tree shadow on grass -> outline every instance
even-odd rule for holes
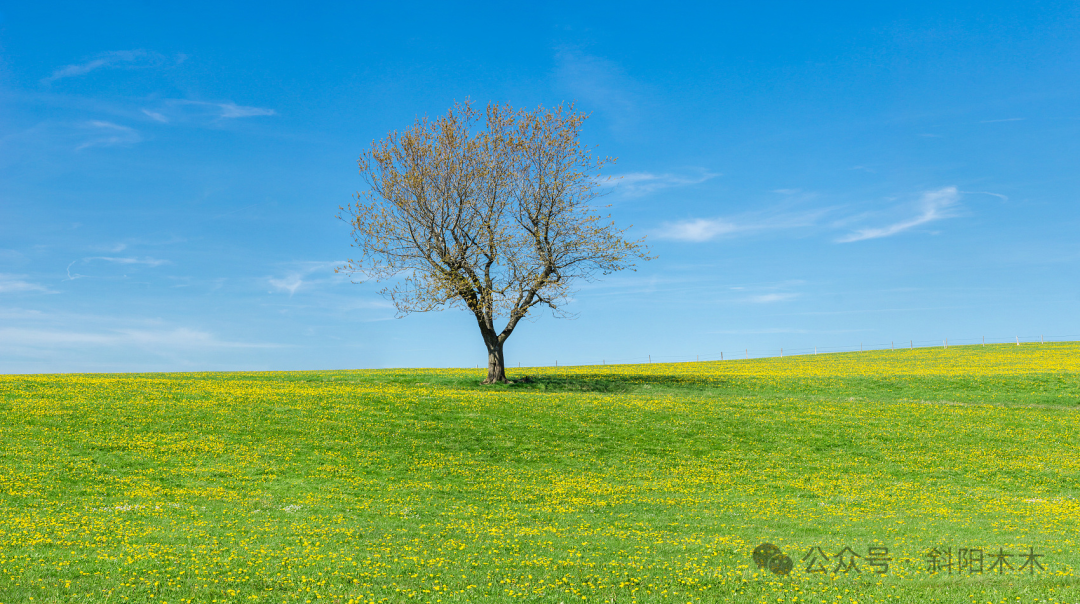
[[[480,375],[471,376],[404,373],[400,374],[348,375],[339,376],[313,373],[299,378],[304,381],[321,382],[333,381],[352,382],[389,383],[405,386],[426,386],[483,391],[498,390],[521,392],[582,392],[615,393],[700,390],[712,390],[734,385],[733,380],[712,378],[706,379],[683,376],[668,376],[628,374],[615,376],[609,374],[535,375],[524,373],[508,372],[509,384],[482,384]]]
[[[509,384],[493,386],[513,391],[618,393],[699,390],[721,388],[725,380],[703,379],[681,376],[636,375],[632,374],[614,377],[609,374],[577,374],[564,376],[554,375],[508,375],[511,380]],[[475,380],[463,381],[459,387],[491,388],[491,386],[478,384]]]

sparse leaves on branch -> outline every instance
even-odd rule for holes
[[[377,141],[359,159],[360,172],[370,186],[340,217],[351,223],[358,256],[339,269],[376,282],[396,278],[380,292],[391,300],[400,315],[455,306],[465,307],[475,315],[489,353],[488,382],[506,382],[502,346],[521,319],[538,306],[545,306],[562,315],[574,281],[633,267],[635,259],[650,259],[642,240],[627,241],[609,216],[599,216],[592,202],[597,196],[599,170],[612,159],[594,159],[578,137],[585,115],[573,112],[573,106],[523,111],[490,103],[483,115],[466,102],[455,105],[446,115],[435,120],[419,119],[412,128]],[[498,320],[506,321],[501,331],[495,327]]]

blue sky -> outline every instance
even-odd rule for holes
[[[606,198],[617,221],[647,239],[656,260],[579,288],[570,320],[542,316],[521,325],[506,345],[508,365],[684,360],[834,349],[990,339],[1080,336],[1080,204],[1080,5],[1073,3],[852,3],[546,4],[354,3],[331,6],[200,3],[6,3],[0,6],[0,372],[316,369],[403,366],[471,366],[486,359],[475,321],[458,310],[396,318],[373,284],[356,285],[332,270],[351,255],[349,227],[334,216],[363,186],[355,160],[371,141],[467,98],[529,108],[572,101],[590,115],[582,137],[601,154],[620,158],[606,174],[623,177]]]

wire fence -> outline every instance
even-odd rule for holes
[[[897,349],[907,349],[972,345],[1006,344],[1025,345],[1074,341],[1080,340],[1080,334],[1073,335],[992,337],[966,338],[943,338],[939,340],[900,340],[884,342],[861,343],[855,346],[785,348],[751,349],[747,348],[716,352],[709,354],[679,355],[652,355],[598,359],[594,362],[561,363],[556,360],[553,366],[566,366],[616,364],[672,363],[718,361],[732,361],[762,358],[809,355],[829,353],[852,352]]]

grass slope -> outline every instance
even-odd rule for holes
[[[521,369],[530,382],[481,388],[474,370],[419,370],[115,375],[0,376],[0,603],[34,602],[578,602],[1074,602],[1080,599],[1078,542],[1080,460],[1080,344],[955,347],[703,363]],[[795,564],[787,577],[756,568],[749,553],[763,541],[777,545]],[[958,550],[982,549],[984,572],[959,571]],[[926,553],[933,548],[953,554],[953,570],[929,573]],[[872,548],[888,548],[888,572],[878,575],[868,559]],[[829,558],[822,572],[807,572],[815,546]],[[834,557],[846,546],[857,554],[855,571]],[[1044,569],[1018,571],[1032,550]],[[1012,568],[989,570],[1000,550]]]

